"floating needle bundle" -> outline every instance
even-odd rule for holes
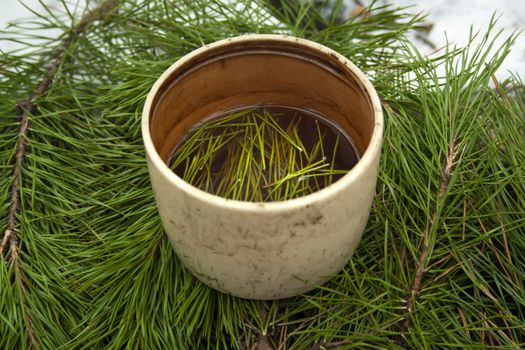
[[[191,130],[176,149],[171,160],[171,168],[189,183],[205,191],[230,199],[249,201],[277,201],[291,199],[306,195],[324,188],[349,170],[336,165],[336,158],[342,134],[337,134],[330,150],[325,148],[329,143],[326,127],[318,120],[303,120],[303,116],[296,113],[292,115],[281,115],[262,110],[258,112],[247,110],[221,117],[205,122]],[[315,133],[308,135],[305,132],[306,124],[315,124]],[[355,154],[347,154],[348,158],[353,159]],[[302,140],[309,135],[308,142]]]
[[[62,14],[44,15],[0,33],[0,40],[12,39],[24,47],[21,51],[0,53],[0,349],[225,349],[334,350],[367,349],[525,349],[525,88],[517,76],[500,82],[495,75],[515,39],[497,40],[493,24],[470,34],[478,42],[461,49],[450,46],[431,58],[421,56],[406,39],[408,32],[426,27],[421,17],[378,2],[346,22],[338,22],[338,13],[327,15],[301,1],[227,0],[121,0],[89,1],[85,14],[65,0]],[[245,33],[285,33],[319,42],[341,53],[366,72],[381,97],[385,116],[384,142],[375,199],[363,240],[345,268],[325,286],[300,297],[269,302],[240,299],[211,290],[193,277],[178,260],[163,231],[151,189],[140,131],[141,112],[150,87],[174,61],[204,44]],[[285,178],[284,172],[266,180],[269,186]],[[45,28],[59,29],[46,36]]]

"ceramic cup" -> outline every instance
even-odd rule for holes
[[[343,268],[357,247],[367,222],[374,194],[383,133],[383,117],[379,99],[372,85],[358,68],[342,55],[317,43],[293,37],[277,35],[246,35],[217,42],[203,47],[181,58],[162,74],[150,91],[143,110],[142,132],[153,190],[163,225],[174,249],[183,264],[201,281],[211,287],[236,296],[255,299],[280,299],[304,293],[327,281]],[[230,200],[204,192],[185,182],[167,167],[168,157],[182,134],[201,120],[217,112],[260,104],[272,104],[312,110],[336,122],[353,138],[361,157],[355,167],[333,184],[315,193],[288,201],[259,203]]]

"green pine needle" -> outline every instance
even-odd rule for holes
[[[34,17],[29,30],[20,24],[2,32],[1,39],[26,43],[21,51],[0,54],[0,243],[5,239],[10,217],[15,224],[0,258],[0,349],[266,349],[394,349],[411,348],[516,349],[525,347],[525,87],[516,75],[501,83],[493,76],[513,44],[514,36],[496,47],[493,21],[478,45],[470,44],[465,48],[447,47],[438,58],[422,57],[405,38],[409,30],[418,29],[422,19],[390,6],[376,6],[341,24],[334,15],[324,19],[315,9],[300,2],[252,1],[125,0],[104,2],[109,7],[81,20],[75,5],[65,1],[63,15]],[[178,58],[204,44],[246,33],[284,33],[312,39],[345,55],[365,71],[381,96],[387,121],[376,196],[368,225],[358,249],[345,268],[326,285],[303,296],[272,302],[243,300],[214,291],[196,280],[181,264],[165,236],[154,204],[140,133],[140,116],[145,97],[157,77]],[[63,29],[61,37],[45,37],[43,27]],[[264,155],[276,163],[288,161],[279,151]],[[268,124],[251,135],[255,146],[262,144],[257,133],[267,133]],[[39,95],[38,85],[50,71],[52,76]],[[25,135],[19,136],[23,119],[29,122]],[[272,169],[274,179],[283,178],[277,169]],[[299,193],[302,189],[289,186],[287,191]],[[35,45],[25,42],[39,37]],[[234,171],[250,172],[250,167]]]
[[[349,169],[338,169],[335,161],[339,138],[330,154],[331,164],[325,154],[324,147],[326,131],[322,133],[318,120],[314,119],[318,136],[310,150],[303,145],[301,131],[308,127],[301,124],[303,116],[296,112],[292,115],[272,114],[264,108],[261,112],[248,109],[201,123],[190,130],[179,142],[169,162],[171,169],[189,183],[200,189],[225,198],[244,201],[283,201],[310,194],[330,185],[335,180],[346,174]],[[281,126],[279,121],[287,124],[286,130]]]

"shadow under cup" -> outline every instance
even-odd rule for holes
[[[322,45],[292,37],[272,35],[249,35],[221,41],[199,49],[178,61],[161,76],[150,92],[144,109],[143,132],[152,183],[163,224],[178,256],[197,278],[216,289],[242,297],[261,299],[275,299],[300,294],[327,280],[342,268],[356,248],[367,220],[375,186],[383,125],[380,103],[374,89],[362,73],[347,59]],[[197,123],[221,112],[254,105],[278,105],[310,110],[336,122],[353,140],[361,158],[353,170],[330,186],[313,194],[284,202],[258,203],[232,201],[203,192],[186,183],[168,169],[166,164],[175,146],[183,135]]]

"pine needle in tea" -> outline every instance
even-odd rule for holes
[[[184,180],[202,190],[225,198],[244,201],[265,202],[287,200],[307,195],[325,188],[343,176],[354,166],[358,159],[358,154],[351,139],[342,129],[314,113],[289,107],[268,106],[263,108],[247,108],[212,118],[196,126],[185,135],[176,147],[170,161],[171,169]]]

